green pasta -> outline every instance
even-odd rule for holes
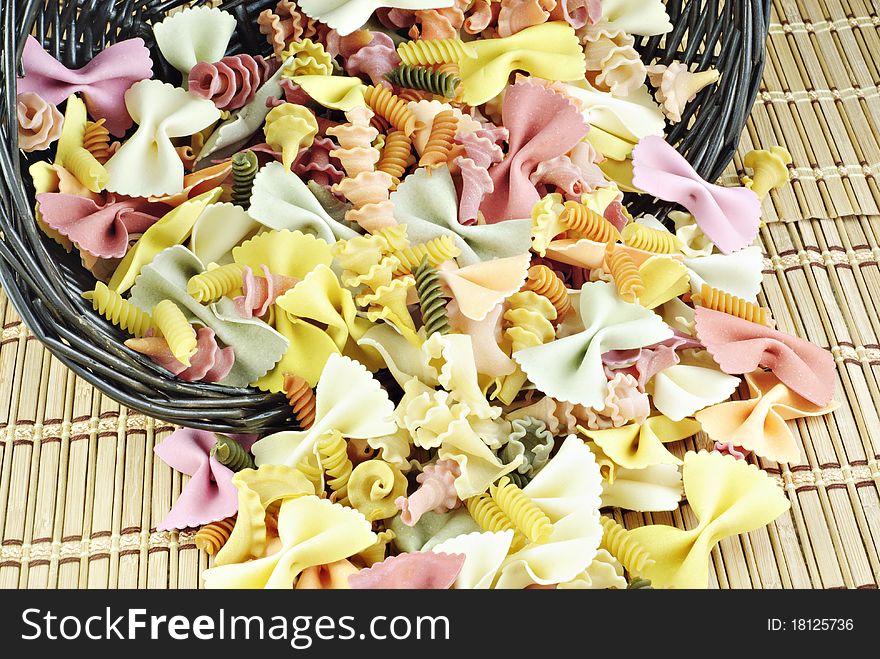
[[[430,264],[426,255],[413,273],[415,279],[425,332],[428,337],[435,333],[448,334],[451,330],[446,309],[447,297],[442,288],[440,279],[435,268]]]
[[[250,468],[255,470],[256,466],[252,456],[235,440],[225,435],[219,433],[215,433],[216,442],[210,452],[211,456],[216,457],[219,462],[235,472]]]
[[[256,154],[252,151],[248,150],[233,155],[231,159],[233,179],[232,194],[232,202],[236,205],[246,209],[250,207],[250,201],[254,179],[259,168],[259,163]]]
[[[548,461],[554,445],[554,438],[543,422],[532,417],[512,420],[512,431],[508,441],[499,453],[500,460],[508,464],[521,455],[523,459],[517,470],[508,474],[512,482],[520,488],[524,488]]]
[[[353,207],[349,202],[342,201],[320,184],[310,180],[307,184],[309,189],[330,217],[339,222],[344,222],[346,213]]]
[[[627,589],[653,589],[650,579],[636,578],[631,581],[627,584]]]
[[[402,64],[387,74],[386,78],[393,84],[400,87],[424,91],[450,99],[454,98],[457,87],[461,84],[461,79],[454,75],[442,72],[426,67]]]

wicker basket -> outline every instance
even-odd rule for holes
[[[284,397],[218,385],[182,382],[123,345],[124,334],[95,314],[80,293],[93,287],[93,277],[81,266],[77,254],[67,254],[37,228],[33,215],[33,191],[27,169],[32,160],[17,150],[16,74],[27,35],[34,34],[55,57],[71,68],[81,66],[102,49],[116,40],[139,36],[152,46],[151,23],[159,21],[171,8],[192,3],[181,0],[4,0],[2,11],[3,48],[0,134],[4,148],[0,149],[2,176],[2,212],[0,216],[0,283],[25,323],[53,354],[78,375],[124,405],[162,419],[194,427],[233,432],[261,432],[291,427],[290,410]],[[713,66],[723,73],[720,83],[705,90],[688,107],[682,122],[670,131],[668,138],[708,180],[717,178],[731,159],[755,97],[762,73],[770,0],[669,0],[666,7],[676,28],[666,36],[643,39],[638,45],[646,62],[669,63],[676,60],[697,65],[698,70]],[[231,52],[265,52],[269,49],[255,22],[260,11],[275,4],[275,0],[232,0],[219,5],[236,16],[240,26],[230,44]],[[170,81],[175,79],[154,47],[153,57],[157,76]],[[636,208],[663,215],[668,208],[639,199]]]

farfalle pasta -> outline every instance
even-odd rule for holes
[[[84,291],[83,313],[95,313],[151,373],[222,389],[250,387],[277,395],[289,418],[267,436],[230,436],[180,429],[155,447],[159,458],[190,478],[159,529],[198,528],[195,544],[215,558],[203,577],[208,588],[608,588],[705,586],[708,553],[718,540],[765,525],[787,508],[786,498],[749,456],[796,463],[801,455],[786,421],[834,411],[834,360],[826,350],[778,331],[758,300],[765,265],[757,237],[761,199],[784,182],[793,159],[779,147],[743,158],[751,173],[744,188],[725,189],[703,180],[663,137],[672,123],[691,120],[690,99],[717,78],[716,71],[640,58],[635,37],[676,38],[660,0],[281,0],[255,18],[264,43],[235,38],[236,15],[212,5],[183,9],[153,22],[157,63],[139,38],[110,45],[83,68],[72,72],[28,38],[18,100],[19,144],[39,160],[30,165],[38,227],[67,250],[77,250],[96,281]],[[613,508],[643,512],[675,512],[685,497],[699,520],[690,532],[654,524],[627,532]],[[633,199],[648,194],[682,206],[667,217],[638,214]],[[713,454],[691,452],[683,441],[702,432],[716,445]],[[745,376],[749,397],[732,401]]]

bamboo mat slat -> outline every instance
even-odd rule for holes
[[[748,150],[782,144],[793,154],[792,184],[768,198],[761,238],[766,257],[761,303],[770,307],[780,329],[799,334],[831,350],[837,364],[839,411],[824,418],[800,420],[791,424],[802,446],[803,462],[791,465],[760,463],[783,487],[793,507],[770,526],[720,543],[711,554],[710,586],[714,588],[877,588],[880,580],[880,245],[880,69],[880,18],[873,0],[774,0],[765,78],[738,153],[721,180],[735,185],[745,173],[741,158]],[[28,333],[0,289],[0,588],[195,588],[209,560],[194,547],[193,532],[158,532],[154,529],[175,501],[186,479],[153,457],[153,450],[175,427],[122,408],[68,371]],[[672,513],[614,513],[628,528],[656,522],[691,528],[697,521],[687,505]],[[703,434],[677,447],[678,453],[711,445]]]

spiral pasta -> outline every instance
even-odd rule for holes
[[[259,168],[259,163],[256,154],[250,150],[233,154],[231,159],[233,179],[232,192],[232,203],[246,210],[250,205],[250,201],[254,179]]]
[[[417,126],[417,118],[406,102],[384,87],[368,86],[365,93],[365,99],[371,109],[378,115],[384,118],[397,130],[403,131],[407,136],[411,136]]]
[[[314,392],[306,380],[299,376],[288,373],[284,375],[283,391],[286,396],[301,429],[308,429],[313,425],[316,413],[316,400]]]
[[[410,66],[424,66],[451,63],[457,63],[463,59],[476,57],[476,53],[465,43],[458,39],[435,39],[433,40],[420,40],[401,43],[398,47],[397,51],[403,63]]]
[[[625,251],[621,249],[608,249],[606,256],[606,262],[613,277],[614,283],[621,298],[627,302],[634,303],[641,297],[645,290],[642,278],[633,258]]]
[[[397,271],[398,276],[412,273],[426,256],[431,266],[436,267],[445,261],[457,258],[461,253],[452,236],[445,234],[430,241],[411,246],[393,253],[400,262],[400,267]]]
[[[752,322],[767,326],[772,325],[767,308],[755,304],[704,283],[699,294],[693,297],[693,301],[703,307],[731,315]]]
[[[231,517],[203,525],[194,537],[194,542],[197,548],[211,556],[215,555],[227,542],[231,534],[237,518],[234,514]]]
[[[215,433],[216,442],[210,452],[211,456],[215,457],[219,462],[233,471],[236,472],[249,468],[253,469],[256,466],[252,456],[235,440],[225,435],[219,433]]]
[[[497,484],[490,485],[490,496],[513,524],[529,541],[536,543],[545,543],[553,532],[553,525],[549,518],[522,490],[512,483],[509,477],[505,476],[500,479]]]
[[[207,304],[215,302],[224,296],[231,294],[242,286],[242,277],[244,270],[244,266],[236,263],[231,263],[201,273],[190,278],[187,284],[187,293],[200,303]]]
[[[568,230],[574,233],[580,238],[592,240],[596,242],[612,243],[620,240],[620,231],[603,216],[583,204],[573,201],[569,201],[564,204],[564,209],[560,216],[560,220]]]
[[[527,279],[523,287],[523,291],[531,291],[548,299],[553,305],[556,310],[556,323],[561,322],[571,309],[571,304],[566,286],[556,273],[545,265],[536,265],[529,268]]]
[[[397,87],[426,91],[436,95],[451,99],[455,97],[456,89],[462,83],[459,76],[426,67],[402,64],[387,74],[386,78]]]
[[[527,540],[518,530],[493,498],[487,494],[481,494],[474,497],[468,498],[464,503],[470,515],[481,529],[487,532],[496,532],[513,531],[514,535],[510,550],[512,552],[517,551],[525,545]]]
[[[603,528],[603,534],[600,547],[607,550],[610,554],[616,558],[631,575],[638,575],[652,560],[648,552],[637,542],[632,539],[628,531],[614,520],[606,516],[600,516],[600,522]]]
[[[150,329],[154,327],[153,322],[149,314],[136,307],[118,293],[110,289],[102,282],[96,281],[95,290],[82,293],[84,298],[92,302],[93,309],[114,325],[138,338],[143,338]]]
[[[172,300],[163,300],[154,306],[152,312],[153,322],[168,344],[172,354],[177,360],[186,366],[190,366],[190,358],[197,352],[197,337],[195,329],[191,326],[184,314]]]
[[[64,162],[65,168],[69,170],[79,182],[91,191],[97,193],[104,190],[109,180],[109,174],[103,165],[85,148],[80,146],[73,149],[65,158]]]
[[[419,162],[419,167],[435,168],[447,163],[450,158],[458,125],[458,120],[452,110],[444,110],[435,116],[426,146]]]
[[[423,326],[427,337],[435,333],[448,334],[451,330],[446,307],[447,297],[442,288],[441,282],[436,270],[429,262],[426,255],[414,272],[416,289],[418,293],[419,303],[422,313]]]
[[[668,232],[636,223],[629,223],[623,230],[621,234],[623,241],[627,246],[649,252],[660,254],[671,254],[679,251],[681,244],[676,236]]]
[[[83,137],[83,148],[90,152],[95,159],[103,165],[113,154],[118,147],[118,143],[111,145],[109,130],[104,126],[106,119],[102,118],[95,122],[89,121],[88,120]]]
[[[412,144],[410,138],[402,131],[392,131],[387,135],[381,157],[376,167],[377,171],[384,172],[392,177],[395,187],[399,184],[407,169],[414,161],[412,154]]]
[[[329,478],[327,483],[331,490],[336,493],[336,502],[345,505],[349,505],[347,490],[348,484],[353,468],[352,464],[348,457],[345,439],[338,432],[319,442],[317,447],[323,469]]]

